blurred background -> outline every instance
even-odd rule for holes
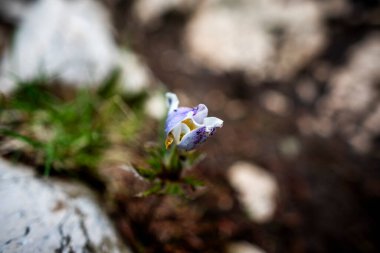
[[[106,209],[124,241],[135,252],[228,252],[232,253],[287,252],[379,252],[380,141],[380,3],[376,0],[99,0],[0,0],[0,87],[4,108],[13,109],[10,100],[22,101],[27,98],[19,90],[21,84],[42,80],[49,91],[65,101],[72,101],[78,89],[102,90],[117,77],[117,92],[132,114],[125,123],[122,144],[118,135],[110,137],[111,147],[101,153],[107,158],[90,164],[98,153],[89,153],[69,163],[51,163],[52,171],[58,167],[79,169],[84,166],[97,168],[109,177],[96,191],[110,202]],[[163,95],[164,90],[176,92],[183,107],[204,103],[209,107],[209,115],[224,119],[224,126],[200,149],[208,156],[191,172],[206,182],[206,187],[190,201],[167,197],[133,198],[130,193],[136,182],[119,166],[134,160],[140,161],[144,143],[155,139],[160,120],[166,113]],[[44,152],[39,159],[32,150],[11,142],[9,134],[0,136],[0,154],[8,160],[21,152],[19,162],[38,167],[47,156]],[[43,139],[27,120],[21,116],[23,123],[15,128],[36,138]],[[93,175],[79,173],[81,180],[97,185]],[[98,102],[94,107],[97,115],[101,114],[105,102]],[[87,147],[104,145],[91,137]],[[112,119],[101,118],[112,131]],[[73,153],[63,150],[62,157],[70,159]],[[95,130],[92,124],[83,126],[84,131]],[[62,121],[64,126],[77,125],[74,121]],[[72,110],[78,113],[82,103],[77,103]],[[28,108],[37,103],[32,95]],[[3,126],[7,125],[9,115],[3,117]]]

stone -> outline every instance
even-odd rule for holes
[[[378,62],[380,58],[380,33],[370,34],[349,51],[347,63],[330,72],[333,72],[328,81],[328,92],[318,101],[317,108],[317,116],[312,119],[311,130],[316,134],[327,137],[338,134],[347,140],[358,153],[364,153],[371,150],[373,141],[380,132],[380,104],[378,100],[379,95],[378,84],[380,80],[380,66]]]
[[[247,242],[233,242],[235,243],[230,243],[227,248],[227,253],[265,253],[265,251],[259,247]]]
[[[228,173],[228,178],[232,186],[239,193],[238,198],[252,220],[258,223],[264,223],[270,221],[274,214],[276,207],[276,197],[278,194],[278,186],[274,176],[260,167],[254,164],[242,161],[238,161],[229,168]]]
[[[117,66],[117,47],[112,36],[111,25],[106,11],[97,1],[85,0],[68,1],[64,0],[41,0],[34,3],[22,14],[21,21],[15,35],[13,45],[4,54],[0,70],[0,92],[8,93],[14,89],[18,81],[27,81],[43,77],[58,79],[65,83],[80,86],[87,86],[97,84],[103,80]]]
[[[147,89],[150,84],[154,82],[153,74],[151,73],[149,69],[140,58],[136,54],[131,51],[125,50],[119,50],[118,66],[121,71],[120,82],[121,92],[125,94],[135,95],[140,93]]]
[[[150,95],[150,96],[146,102],[144,108],[145,113],[149,116],[157,120],[160,120],[164,118],[167,113],[167,109],[166,100],[163,94],[159,92],[154,93]]]
[[[281,80],[293,77],[305,64],[316,56],[323,48],[325,41],[325,32],[323,27],[321,10],[316,2],[310,1],[258,0],[238,0],[234,1],[214,0],[210,0],[202,2],[187,26],[185,34],[185,41],[190,57],[197,63],[217,72],[243,71],[249,79],[258,80]]]
[[[267,110],[271,112],[280,116],[284,116],[288,115],[290,110],[292,107],[292,105],[289,99],[283,94],[277,91],[273,90],[268,90],[263,93],[260,98],[260,104]]]
[[[50,178],[38,178],[32,169],[10,163],[0,159],[0,222],[1,226],[0,235],[0,252],[6,253],[15,252],[55,252],[59,253],[68,252],[74,253],[79,252],[104,253],[124,253],[131,252],[120,240],[112,224],[98,204],[94,195],[89,189],[77,183],[65,182]]]
[[[7,94],[13,91],[20,81],[28,81],[43,78],[58,80],[64,84],[79,87],[97,87],[116,69],[120,70],[119,93],[133,95],[140,94],[156,81],[146,64],[133,52],[127,49],[118,47],[113,38],[111,24],[106,9],[96,1],[88,0],[77,0],[73,1],[61,0],[49,0],[31,1],[27,3],[20,0],[13,2],[7,1],[3,11],[10,11],[21,6],[16,18],[19,20],[13,45],[5,51],[0,68],[0,92]]]

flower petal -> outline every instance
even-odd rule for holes
[[[171,133],[173,136],[175,143],[177,143],[181,140],[180,139],[182,128],[182,126],[181,125],[183,124],[180,124],[176,126],[171,132]]]
[[[165,143],[167,148],[174,142],[178,147],[179,149],[192,150],[205,141],[211,134],[212,136],[216,129],[222,127],[223,123],[221,119],[214,117],[207,117],[208,113],[207,105],[201,104],[193,108],[187,107],[179,107],[179,101],[177,97],[174,93],[167,93],[168,114],[165,125],[166,139]]]
[[[208,110],[207,106],[203,104],[200,104],[194,108],[193,111],[193,118],[195,122],[199,124],[203,124],[204,119],[206,118],[208,114]]]
[[[219,128],[223,126],[223,120],[220,119],[216,117],[208,117],[204,119],[204,122],[203,122],[206,127],[206,128],[210,129],[211,128]]]
[[[185,119],[191,115],[192,115],[193,108],[185,107],[179,107],[178,109],[174,109],[171,113],[169,110],[168,118],[167,116],[165,127],[165,131],[166,135],[168,135],[170,131],[171,131]]]
[[[177,95],[173,93],[168,92],[167,94],[166,92],[167,105],[169,109],[169,114],[172,110],[173,111],[178,108],[179,104],[179,101]]]
[[[199,128],[190,132],[184,136],[182,140],[177,145],[179,149],[182,149],[187,151],[191,150],[195,148],[200,144],[204,142],[205,142],[209,135],[210,134],[206,131],[206,127],[203,127]]]

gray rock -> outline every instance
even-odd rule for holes
[[[230,243],[227,248],[227,252],[230,253],[265,253],[265,251],[257,246],[249,243],[247,242],[241,241],[243,242],[238,242]]]
[[[350,51],[347,55],[347,63],[335,69],[331,69],[331,76],[327,79],[328,91],[317,103],[317,115],[314,117],[305,117],[299,120],[298,124],[300,130],[305,134],[316,134],[326,138],[336,134],[343,136],[354,149],[357,153],[365,153],[371,151],[375,139],[380,133],[380,111],[379,92],[378,85],[380,81],[380,65],[378,64],[380,57],[380,33],[374,33],[369,35],[354,47]]]
[[[322,20],[323,14],[317,1],[249,0],[226,1],[222,0],[208,0],[203,2],[191,18],[186,28],[184,42],[191,58],[197,63],[217,72],[242,71],[249,78],[264,80],[280,80],[289,79],[297,73],[305,64],[316,56],[322,50],[325,43],[325,33]]]
[[[65,83],[77,86],[92,86],[101,82],[116,66],[117,47],[113,39],[108,14],[104,7],[96,1],[86,0],[67,1],[63,0],[41,0],[34,3],[23,13],[20,24],[15,34],[12,46],[5,53],[1,64],[0,77],[0,92],[9,93],[15,88],[18,81],[27,81],[42,77],[55,78]]]
[[[120,81],[121,94],[138,94],[145,90],[155,81],[147,66],[135,53],[119,47],[114,41],[112,33],[112,27],[107,9],[101,4],[96,1],[88,0],[44,0],[34,1],[30,3],[25,0],[18,0],[14,2],[6,0],[4,6],[0,6],[0,16],[5,12],[10,14],[14,12],[14,19],[20,20],[11,46],[4,51],[0,66],[0,93],[8,94],[14,90],[20,82],[46,78],[60,81],[64,84],[79,87],[98,87],[111,74],[114,69],[121,69]]]
[[[96,202],[95,196],[85,187],[79,184],[63,182],[57,180],[36,178],[32,169],[16,166],[0,159],[0,197],[1,201],[0,210],[0,252],[6,253],[11,252],[113,252],[131,252],[121,242],[111,223]]]
[[[254,221],[258,223],[265,223],[271,220],[275,213],[277,205],[276,199],[279,193],[279,187],[275,178],[272,174],[255,164],[243,161],[237,161],[228,169],[228,178],[232,186],[239,194],[238,196],[241,203],[245,208],[249,217]]]

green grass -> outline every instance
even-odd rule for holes
[[[33,160],[34,165],[40,165],[44,167],[44,174],[48,175],[52,172],[85,170],[94,171],[104,159],[105,151],[117,143],[121,145],[126,145],[136,139],[145,119],[141,109],[145,96],[130,98],[124,98],[116,93],[117,79],[117,71],[98,91],[84,90],[73,91],[70,98],[65,98],[48,87],[46,80],[37,80],[32,82],[20,83],[20,88],[9,98],[1,100],[0,123],[0,141],[16,140],[26,145],[22,150],[10,150],[9,152],[17,153],[21,152]]]

